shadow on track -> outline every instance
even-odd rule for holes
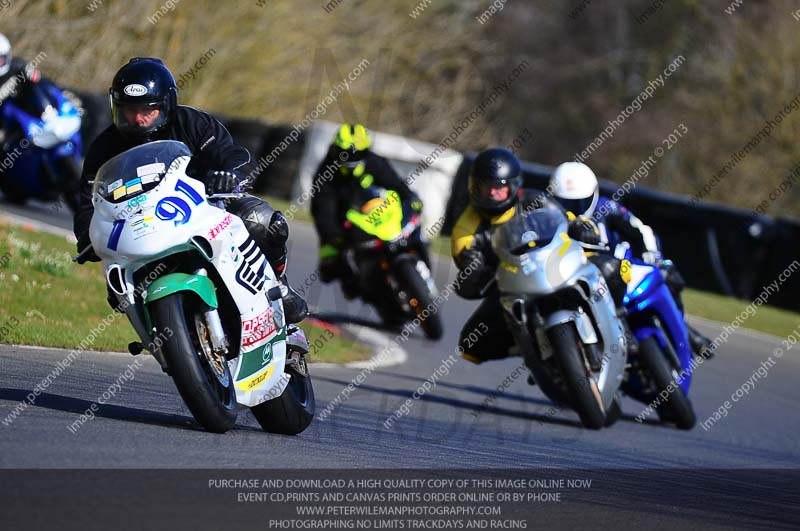
[[[487,398],[491,397],[495,400],[502,399],[551,407],[556,407],[548,398],[532,398],[516,393],[509,393],[505,391],[501,393],[497,393],[496,389],[488,389],[473,385],[466,385],[444,382],[440,380],[436,382],[437,387],[445,388],[474,393],[483,396]],[[663,427],[675,429],[671,424],[662,422],[649,417],[639,422],[636,420],[638,415],[630,414],[623,412],[618,421],[629,422],[656,427]],[[420,385],[426,381],[417,377],[384,370],[374,370],[375,374],[416,382]],[[495,408],[478,405],[472,409],[483,412],[510,411],[503,408]]]
[[[444,405],[477,412],[476,419],[483,413],[490,413],[496,415],[525,420],[538,421],[544,423],[582,428],[580,421],[556,417],[552,415],[531,413],[493,406],[476,405],[475,403],[462,400],[441,397],[430,392],[417,399],[421,401]],[[370,385],[362,384],[359,389],[381,394],[399,397],[404,399],[413,398],[414,392],[404,389],[390,389]],[[346,387],[351,383],[344,381],[322,376],[315,376],[316,380],[337,384]],[[550,407],[551,403],[543,400],[533,400],[529,401]]]
[[[387,325],[382,322],[341,313],[329,312],[314,312],[310,313],[310,317],[314,318],[327,323],[336,324],[353,324],[391,333],[397,334],[402,331],[402,325]],[[422,334],[418,334],[423,338]]]
[[[436,382],[436,386],[469,392],[488,397],[494,397],[528,403],[533,403],[543,405],[551,403],[547,400],[528,397],[520,394],[503,392],[499,393],[494,389],[485,388],[473,385],[464,385],[444,382],[440,380]],[[373,374],[377,374],[395,378],[413,381],[422,384],[427,380],[418,377],[387,371],[375,370]]]
[[[101,404],[93,415],[98,417],[129,422],[133,422],[192,431],[206,432],[193,417],[158,412],[124,406],[108,404]],[[47,393],[41,393],[31,407],[37,407],[83,415],[95,402],[87,400]],[[16,402],[23,402],[32,391],[22,389],[0,388],[0,400],[6,400]],[[235,429],[261,431],[251,427],[237,424]],[[19,415],[24,416],[24,410]],[[66,428],[70,424],[64,424]]]

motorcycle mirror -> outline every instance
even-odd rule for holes
[[[246,195],[242,193],[218,193],[216,194],[212,194],[207,196],[208,200],[229,199],[236,199],[241,198]]]

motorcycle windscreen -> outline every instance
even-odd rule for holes
[[[50,107],[58,108],[58,102],[48,94],[43,85],[47,82],[43,81],[37,84],[29,83],[22,84],[17,95],[14,97],[14,102],[22,111],[31,116],[37,118],[41,118],[46,109]]]
[[[399,195],[396,191],[379,189],[384,193],[367,198],[358,209],[352,208],[347,211],[346,219],[366,233],[384,241],[391,241],[397,238],[402,234],[403,218],[403,206]]]
[[[548,245],[556,235],[559,228],[566,220],[565,215],[557,211],[548,209],[546,210],[535,210],[525,213],[516,215],[502,226],[502,235],[509,251],[513,254],[520,255],[538,246],[540,247]]]
[[[155,188],[164,176],[174,160],[180,157],[192,155],[187,146],[181,142],[170,140],[163,140],[148,143],[135,147],[116,156],[103,164],[96,175],[92,191],[110,202],[115,203],[123,202]]]

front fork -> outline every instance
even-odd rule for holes
[[[218,310],[216,308],[212,308],[204,313],[205,320],[209,331],[210,341],[215,352],[219,354],[225,354],[228,350],[228,342],[221,321]]]

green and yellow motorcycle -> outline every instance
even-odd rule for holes
[[[344,224],[347,243],[344,258],[360,297],[373,306],[386,325],[395,328],[411,322],[419,325],[428,339],[437,340],[441,338],[443,329],[436,302],[438,292],[430,269],[426,243],[422,237],[420,215],[402,201],[398,193],[376,186],[370,186],[355,193]]]

